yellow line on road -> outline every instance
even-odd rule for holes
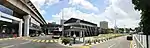
[[[38,42],[42,41],[40,40],[36,41]]]
[[[43,42],[45,42],[45,40],[40,41]]]
[[[35,39],[31,41],[33,41],[34,42],[38,40],[36,39]]]
[[[4,40],[2,39],[0,39],[0,40]]]
[[[78,47],[71,47],[74,48],[90,48],[90,46],[80,46]]]
[[[130,41],[130,48],[132,48],[132,41]]]
[[[57,40],[54,40],[54,42],[57,42]]]
[[[2,40],[9,40],[6,38],[4,39]]]
[[[50,40],[46,40],[46,43],[50,42],[48,41]]]
[[[53,40],[50,40],[50,42],[53,42]]]

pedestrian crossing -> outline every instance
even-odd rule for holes
[[[35,42],[46,43],[57,43],[59,41],[57,40],[44,40],[38,39],[40,40],[36,39],[34,39],[30,41]]]
[[[28,40],[33,42],[46,43],[56,43],[60,40],[56,39],[47,40],[45,39],[33,39],[25,38],[22,40]]]

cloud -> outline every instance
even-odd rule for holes
[[[36,8],[40,8],[45,5],[49,6],[55,4],[59,2],[59,0],[31,0],[31,3],[32,1],[34,5],[38,7]]]
[[[79,10],[75,10],[77,9],[74,7],[70,7],[62,9],[62,11],[61,11],[57,14],[56,15],[52,15],[53,20],[52,18],[52,20],[57,22],[58,23],[60,22],[60,18],[61,18],[63,12],[63,14],[65,19],[68,19],[72,17],[75,18],[83,19],[87,21],[89,21],[95,23],[99,26],[99,22],[102,21],[108,21],[109,23],[109,27],[113,28],[115,24],[114,22],[115,20],[117,21],[116,24],[118,27],[124,27],[124,25],[127,25],[125,26],[129,28],[133,28],[137,26],[138,26],[138,24],[140,20],[140,12],[135,10],[134,11],[134,6],[131,1],[132,0],[107,0],[105,1],[108,5],[103,13],[98,14],[92,13],[88,14],[83,12]],[[86,0],[72,0],[69,2],[73,5],[82,5],[83,7],[87,7],[84,9],[89,8],[87,9],[92,9],[95,7],[92,5],[88,6],[87,4],[88,4],[92,4],[88,2],[88,3],[87,2]],[[85,4],[83,4],[84,2]]]
[[[60,19],[61,19],[63,15],[65,17],[63,18],[67,20],[71,18],[76,18],[81,19],[87,21],[92,22],[99,25],[99,21],[104,21],[102,20],[109,21],[106,19],[104,18],[106,17],[100,16],[97,14],[92,13],[90,14],[84,13],[78,10],[75,9],[77,8],[70,7],[62,9],[62,11],[55,15],[52,15],[52,17],[53,19],[49,21],[51,21],[55,20],[59,25],[60,21]]]
[[[44,10],[40,10],[40,12],[42,15],[47,13],[46,12],[45,10]]]
[[[43,15],[43,14],[47,14],[46,13],[44,9],[41,9],[44,5],[47,9],[47,7],[57,3],[60,1],[58,0],[31,0],[31,1],[35,6],[39,12]]]
[[[131,27],[132,28],[138,26],[138,24],[140,20],[140,16],[141,16],[139,11],[134,10],[134,5],[133,5],[131,0],[107,0],[108,3],[106,4],[110,5],[106,8],[105,12],[102,13],[103,15],[109,17],[110,19],[109,20],[117,20],[117,26],[121,27],[125,27],[123,26],[126,25],[126,27]],[[114,21],[110,21],[112,22]],[[114,26],[114,23],[113,24]]]
[[[99,11],[99,9],[93,5],[93,4],[86,0],[69,0],[69,4],[74,5],[72,6],[77,5],[78,5],[84,8],[85,9],[90,10]]]

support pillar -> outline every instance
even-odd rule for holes
[[[24,20],[25,20],[24,23],[24,36],[30,37],[29,36],[29,20],[31,16],[29,15],[25,16],[23,16]]]
[[[22,37],[22,25],[23,21],[21,19],[19,23],[19,28],[18,33],[19,31],[19,37]]]

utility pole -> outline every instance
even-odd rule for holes
[[[114,24],[115,22],[114,29],[114,33],[117,33],[116,28],[117,30],[116,21],[115,19]]]
[[[62,11],[62,38],[64,35],[64,11]]]
[[[125,25],[124,24],[124,34],[126,31]]]
[[[114,32],[117,33],[117,32],[116,28],[117,30],[116,20],[115,18],[114,22],[115,26],[114,24]],[[117,12],[116,15],[118,15]]]

